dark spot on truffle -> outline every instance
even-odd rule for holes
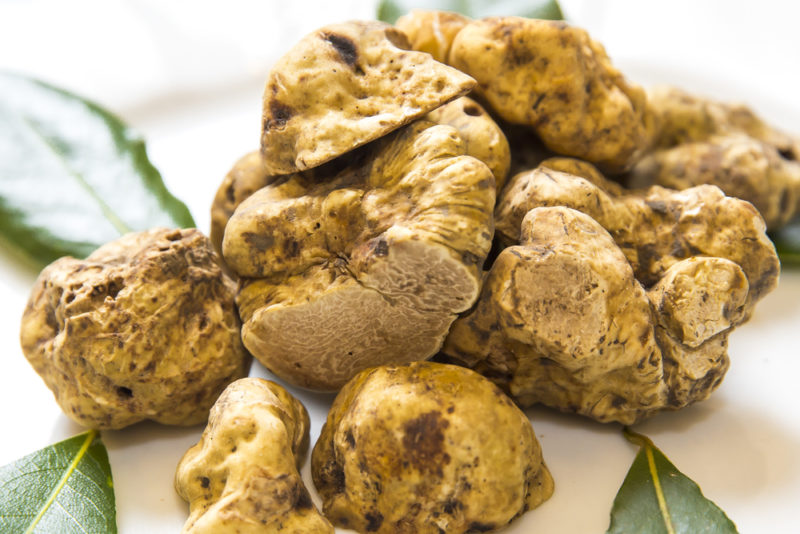
[[[352,433],[352,431],[348,430],[345,435],[345,440],[349,446],[349,447],[354,448],[355,448],[355,439]]]
[[[304,487],[300,486],[295,504],[296,509],[311,509],[313,506],[312,501],[308,492]]]
[[[369,512],[365,514],[365,518],[367,521],[366,530],[369,532],[373,532],[379,529],[383,522],[383,515],[376,511],[374,512]]]
[[[209,488],[210,484],[210,479],[207,477],[203,477],[200,479],[201,487],[205,489]]]
[[[125,399],[129,399],[132,398],[133,394],[132,390],[126,387],[121,386],[116,388],[116,391],[119,396]]]
[[[379,239],[374,246],[374,255],[378,257],[384,257],[388,255],[388,246],[387,242],[383,239]]]
[[[355,65],[358,55],[355,43],[347,37],[337,34],[329,33],[324,35],[325,40],[329,42],[335,49],[342,61],[352,66]]]
[[[264,127],[268,130],[274,128],[282,128],[286,123],[294,114],[294,110],[290,107],[273,99],[269,104],[269,110],[271,117],[265,123]]]
[[[407,422],[403,425],[404,435],[402,441],[403,445],[406,450],[406,456],[413,467],[422,472],[441,473],[441,465],[449,463],[450,459],[449,455],[444,452],[444,430],[449,426],[449,422],[436,411],[431,411]]]
[[[475,265],[479,264],[480,258],[474,254],[466,250],[462,255],[462,260],[465,264],[470,265]]]
[[[480,116],[481,112],[479,108],[478,107],[474,105],[468,104],[463,107],[463,110],[465,114],[472,116]]]
[[[259,234],[251,232],[245,232],[241,235],[246,243],[259,251],[265,251],[274,245],[274,239],[271,235]]]
[[[496,529],[495,525],[486,523],[476,522],[471,522],[468,528],[468,531],[477,532],[486,532]]]
[[[792,148],[782,148],[778,150],[779,155],[783,158],[790,161],[797,161],[797,155]]]
[[[291,258],[298,256],[300,250],[300,246],[299,242],[293,239],[290,239],[285,242],[284,248],[287,256]]]
[[[452,515],[456,510],[463,509],[463,504],[459,501],[455,499],[451,499],[444,503],[443,508],[444,512],[449,515]]]

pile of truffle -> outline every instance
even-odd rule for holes
[[[672,89],[644,90],[626,81],[586,31],[558,22],[507,17],[472,20],[450,13],[415,11],[392,26],[375,21],[330,25],[303,38],[271,69],[264,92],[261,149],[238,160],[213,200],[211,241],[192,230],[155,230],[106,245],[85,260],[61,259],[42,272],[23,319],[22,348],[68,415],[86,426],[115,429],[146,418],[170,424],[194,424],[210,416],[202,440],[180,461],[175,486],[192,507],[184,532],[242,532],[257,528],[288,532],[332,532],[331,523],[363,532],[456,533],[496,529],[550,497],[554,487],[527,416],[517,407],[539,403],[606,422],[632,423],[662,410],[680,408],[705,398],[719,385],[728,367],[727,336],[777,284],[780,263],[764,230],[784,224],[800,211],[800,142],[769,127],[746,108],[709,101]],[[326,517],[315,509],[297,470],[308,444],[308,414],[299,402],[276,383],[244,378],[250,358],[244,349],[291,385],[339,392],[312,455],[312,473]]]

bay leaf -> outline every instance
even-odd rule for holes
[[[158,171],[147,158],[144,141],[121,120],[96,104],[48,84],[19,75],[0,72],[0,233],[3,237],[3,244],[25,254],[41,267],[64,255],[84,257],[101,245],[131,231],[145,230],[157,226],[192,228],[195,224],[186,206],[168,191]]]
[[[650,439],[625,428],[626,439],[641,447],[615,499],[611,512],[611,519],[607,534],[693,534],[697,533],[718,534],[737,534],[735,525],[720,508],[704,497],[698,485],[679,471],[653,443]]]
[[[33,534],[38,533],[100,533],[113,534],[117,533],[115,501],[111,471],[106,450],[95,429],[47,447],[0,468],[0,532]]]
[[[800,217],[796,217],[786,226],[776,231],[768,233],[776,247],[781,263],[781,267],[800,267]]]
[[[480,18],[492,16],[518,16],[532,18],[555,20],[562,20],[564,17],[557,0],[500,0],[496,1],[486,0],[381,0],[378,6],[377,19],[393,24],[399,17],[413,9],[437,10],[455,12],[473,18]]]

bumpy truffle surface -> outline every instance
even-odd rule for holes
[[[772,128],[745,106],[726,104],[694,96],[674,88],[660,87],[649,91],[648,109],[656,126],[654,141],[655,149],[644,157],[631,172],[630,183],[638,188],[654,184],[681,190],[701,184],[715,184],[728,195],[749,201],[758,209],[770,229],[777,229],[783,226],[800,212],[800,140]]]
[[[443,351],[456,361],[484,373],[524,405],[539,403],[591,417],[602,422],[616,421],[629,424],[661,410],[676,409],[706,398],[720,383],[728,367],[727,338],[733,327],[744,320],[749,285],[741,268],[730,260],[710,257],[690,258],[673,263],[649,292],[637,279],[628,260],[609,234],[594,218],[573,209],[559,206],[535,208],[527,212],[521,224],[520,244],[504,248],[489,271],[477,305],[454,323]]]
[[[190,504],[190,515],[183,529],[183,534],[227,534],[264,533],[309,534],[334,533],[333,527],[316,510],[298,471],[307,451],[309,438],[309,417],[303,405],[279,384],[258,378],[243,378],[228,386],[211,409],[208,424],[199,442],[187,451],[177,467],[175,486],[179,495]]]
[[[427,115],[426,119],[439,124],[446,124],[455,127],[465,143],[467,154],[483,162],[491,169],[496,181],[496,188],[499,192],[505,183],[510,166],[511,158],[509,144],[504,133],[484,109],[476,102],[468,97],[462,97],[436,109]]]
[[[230,382],[247,374],[250,358],[240,342],[238,318],[234,303],[236,284],[223,274],[208,239],[196,230],[157,229],[127,235],[98,249],[85,260],[63,257],[44,269],[37,280],[22,319],[21,343],[24,354],[54,394],[63,411],[75,421],[90,428],[121,428],[146,419],[166,424],[192,425],[205,421],[216,397]]]
[[[275,64],[267,80],[263,101],[262,151],[268,171],[273,174],[284,174],[313,168],[413,121],[439,106],[470,91],[476,82],[469,76],[435,60],[428,54],[411,50],[406,35],[386,23],[354,21],[322,28],[305,37]]]
[[[312,473],[315,485],[323,499],[323,510],[335,525],[360,531],[393,534],[458,534],[471,531],[483,532],[502,527],[515,517],[539,505],[553,494],[553,482],[528,418],[502,391],[478,374],[462,367],[426,362],[418,362],[403,366],[388,366],[365,370],[345,386],[336,398],[312,455]]]
[[[209,238],[218,254],[222,255],[222,242],[224,234],[225,226],[239,204],[259,189],[265,186],[276,178],[267,172],[261,153],[256,150],[241,157],[234,165],[225,177],[217,191],[211,207],[211,226]]]
[[[495,180],[488,166],[466,154],[465,144],[453,127],[418,121],[348,157],[307,172],[288,176],[256,192],[239,206],[227,225],[223,246],[225,261],[244,281],[237,301],[243,322],[242,337],[247,348],[272,371],[285,380],[309,388],[335,391],[362,369],[386,363],[401,363],[426,359],[438,351],[451,322],[477,299],[483,262],[491,246]]]
[[[431,54],[435,60],[446,64],[452,43],[456,35],[464,26],[470,22],[469,18],[453,12],[413,9],[407,14],[401,17],[396,21],[395,26],[407,36],[410,44],[413,49]]]
[[[566,206],[588,214],[610,233],[633,267],[636,278],[648,289],[661,279],[667,269],[680,260],[701,256],[725,258],[739,265],[747,277],[749,287],[746,309],[747,317],[757,302],[777,285],[780,264],[773,245],[765,233],[764,221],[751,203],[725,196],[718,187],[706,185],[678,191],[656,186],[643,190],[628,190],[604,178],[592,165],[571,158],[553,158],[545,161],[537,169],[516,175],[509,183],[498,203],[495,214],[497,231],[500,241],[506,246],[518,243],[522,220],[529,210],[543,206]]]
[[[625,171],[635,163],[647,146],[648,139],[645,121],[645,93],[640,87],[630,84],[611,63],[602,46],[591,39],[584,30],[559,22],[509,17],[483,19],[471,22],[458,32],[451,47],[448,63],[472,76],[479,83],[475,90],[504,121],[531,127],[550,150],[560,154],[578,157],[594,163],[607,172],[617,173]]]

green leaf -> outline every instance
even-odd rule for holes
[[[779,230],[769,234],[775,245],[780,259],[782,267],[800,267],[800,217],[796,217],[786,226]]]
[[[378,6],[378,19],[389,23],[394,24],[399,17],[413,9],[437,10],[455,12],[473,18],[480,18],[492,16],[518,16],[532,18],[556,20],[562,20],[564,17],[557,0],[501,0],[497,1],[483,0],[381,0]]]
[[[100,107],[77,96],[41,82],[13,74],[0,72],[0,231],[6,244],[30,257],[40,266],[64,255],[84,257],[101,245],[129,231],[144,230],[155,226],[192,227],[194,222],[186,206],[168,192],[159,173],[147,158],[144,142],[119,119]]]
[[[635,532],[641,534],[728,534],[737,532],[735,525],[714,503],[705,498],[697,484],[680,472],[648,438],[624,428],[626,439],[641,447],[615,499],[611,512],[611,521],[607,534],[627,534]]]
[[[61,534],[82,533],[117,533],[116,513],[112,478],[107,452],[96,431],[92,430],[40,450],[0,468],[0,532],[17,533],[57,533]]]

